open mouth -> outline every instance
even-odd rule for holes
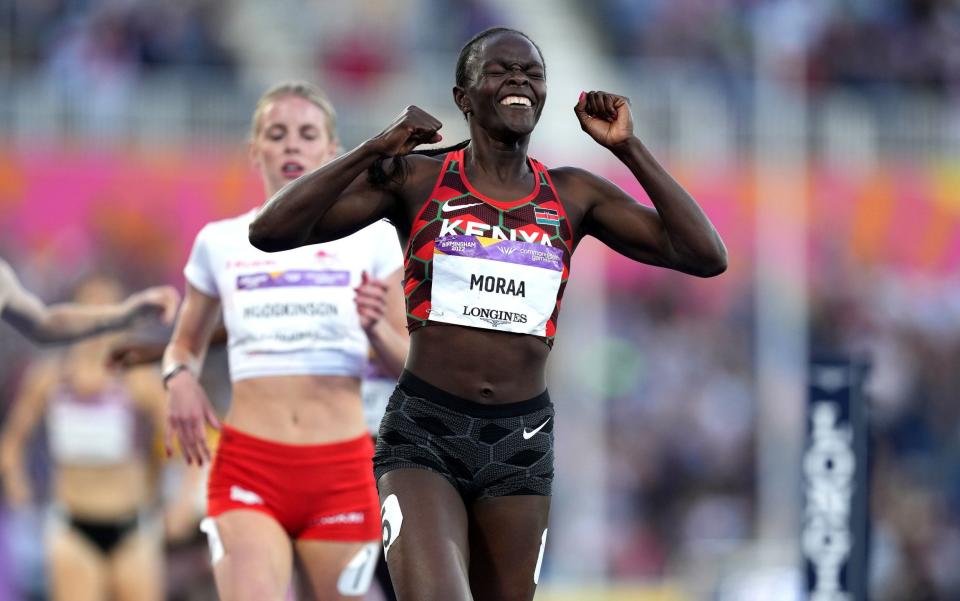
[[[282,166],[282,172],[284,177],[288,179],[295,179],[304,174],[305,170],[304,166],[294,161],[287,161]]]
[[[516,95],[510,95],[503,98],[499,101],[499,104],[513,109],[532,109],[533,105],[532,101],[527,97]]]

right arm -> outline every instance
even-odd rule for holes
[[[33,294],[23,288],[12,269],[5,263],[0,263],[0,293],[7,299],[2,308],[2,318],[25,336],[38,343],[61,343],[74,341],[89,336],[130,326],[141,316],[161,315],[166,324],[171,322],[179,302],[179,295],[173,287],[165,286],[150,288],[134,294],[121,303],[106,305],[86,305],[74,303],[64,303],[48,306]]]
[[[380,134],[318,169],[286,185],[267,202],[249,227],[249,242],[262,251],[275,252],[342,238],[382,218],[393,216],[398,191],[374,186],[366,181],[366,171],[378,158],[407,155],[419,144],[438,142],[441,123],[421,109],[410,106]]]
[[[163,369],[165,373],[176,365],[187,366],[165,382],[167,393],[167,411],[165,434],[165,443],[168,456],[173,453],[173,437],[177,438],[182,452],[187,463],[200,465],[209,460],[211,455],[206,440],[205,424],[209,423],[213,428],[220,428],[214,409],[199,383],[198,377],[213,333],[219,322],[221,310],[219,299],[206,295],[188,283],[186,295],[170,341],[163,355]]]
[[[32,501],[32,490],[29,477],[26,472],[23,452],[30,437],[45,410],[46,401],[56,376],[53,366],[47,363],[32,366],[27,374],[18,396],[14,401],[11,412],[0,436],[0,474],[3,482],[5,496],[12,507],[23,507]]]

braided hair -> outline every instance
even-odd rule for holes
[[[473,67],[479,57],[481,42],[492,36],[506,33],[519,35],[527,39],[537,50],[543,61],[543,53],[539,47],[527,34],[515,29],[503,27],[492,27],[477,34],[464,45],[459,54],[455,71],[455,81],[457,86],[463,88],[473,81],[476,71]],[[368,168],[367,177],[369,183],[377,187],[383,187],[390,183],[401,184],[406,178],[409,167],[403,156],[395,156],[389,174],[385,171],[383,165],[387,157],[380,157]],[[468,139],[451,146],[416,150],[409,153],[425,156],[437,156],[465,148],[470,144]]]

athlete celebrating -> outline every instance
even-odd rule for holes
[[[97,305],[74,303],[64,303],[48,306],[22,286],[9,264],[0,259],[0,317],[33,341],[41,343],[58,343],[71,342],[88,336],[129,327],[140,317],[160,316],[165,324],[172,322],[181,298],[176,290],[168,286],[152,287],[136,293],[120,303]]]
[[[204,424],[220,427],[213,410],[196,378],[212,333],[222,317],[226,330],[233,395],[209,476],[207,532],[221,600],[280,600],[289,588],[294,551],[317,599],[355,599],[365,595],[379,552],[380,521],[372,464],[373,446],[364,421],[360,384],[370,346],[385,364],[400,367],[407,352],[400,282],[402,255],[389,224],[373,224],[339,240],[268,256],[250,245],[245,234],[256,209],[238,217],[208,224],[200,231],[184,271],[188,283],[184,305],[164,357],[164,382],[169,391],[168,446],[175,435],[188,463],[204,464],[210,457]],[[330,160],[338,152],[333,108],[319,90],[304,83],[278,85],[263,96],[254,115],[250,154],[262,174],[267,195]]]
[[[417,107],[409,107],[380,134],[274,195],[250,226],[250,241],[262,250],[277,251],[334,239],[386,217],[394,224],[405,247],[405,283],[411,353],[382,423],[374,462],[382,505],[384,547],[399,600],[529,600],[535,591],[545,541],[553,470],[554,411],[545,388],[545,371],[573,250],[589,234],[634,260],[703,277],[715,276],[726,269],[726,249],[711,223],[691,196],[663,169],[635,135],[628,99],[605,92],[582,93],[573,110],[584,131],[621,161],[647,192],[655,207],[645,207],[611,182],[579,168],[548,168],[526,155],[529,141],[547,98],[546,69],[541,51],[524,33],[497,27],[478,34],[464,46],[457,62],[453,99],[468,121],[471,140],[428,156],[411,152],[419,144],[439,142],[441,122]]]

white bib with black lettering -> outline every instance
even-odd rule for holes
[[[554,310],[563,272],[562,251],[557,248],[528,242],[461,235],[439,237],[435,242],[432,266],[432,295],[429,319],[433,321],[538,336],[546,336],[546,325]]]
[[[233,303],[231,317],[239,327],[234,327],[232,345],[264,352],[288,353],[324,345],[336,344],[347,336],[346,327],[356,325],[352,302],[351,274],[348,270],[326,269],[288,269],[274,272],[265,271],[241,273],[236,276],[236,289],[229,302]]]

